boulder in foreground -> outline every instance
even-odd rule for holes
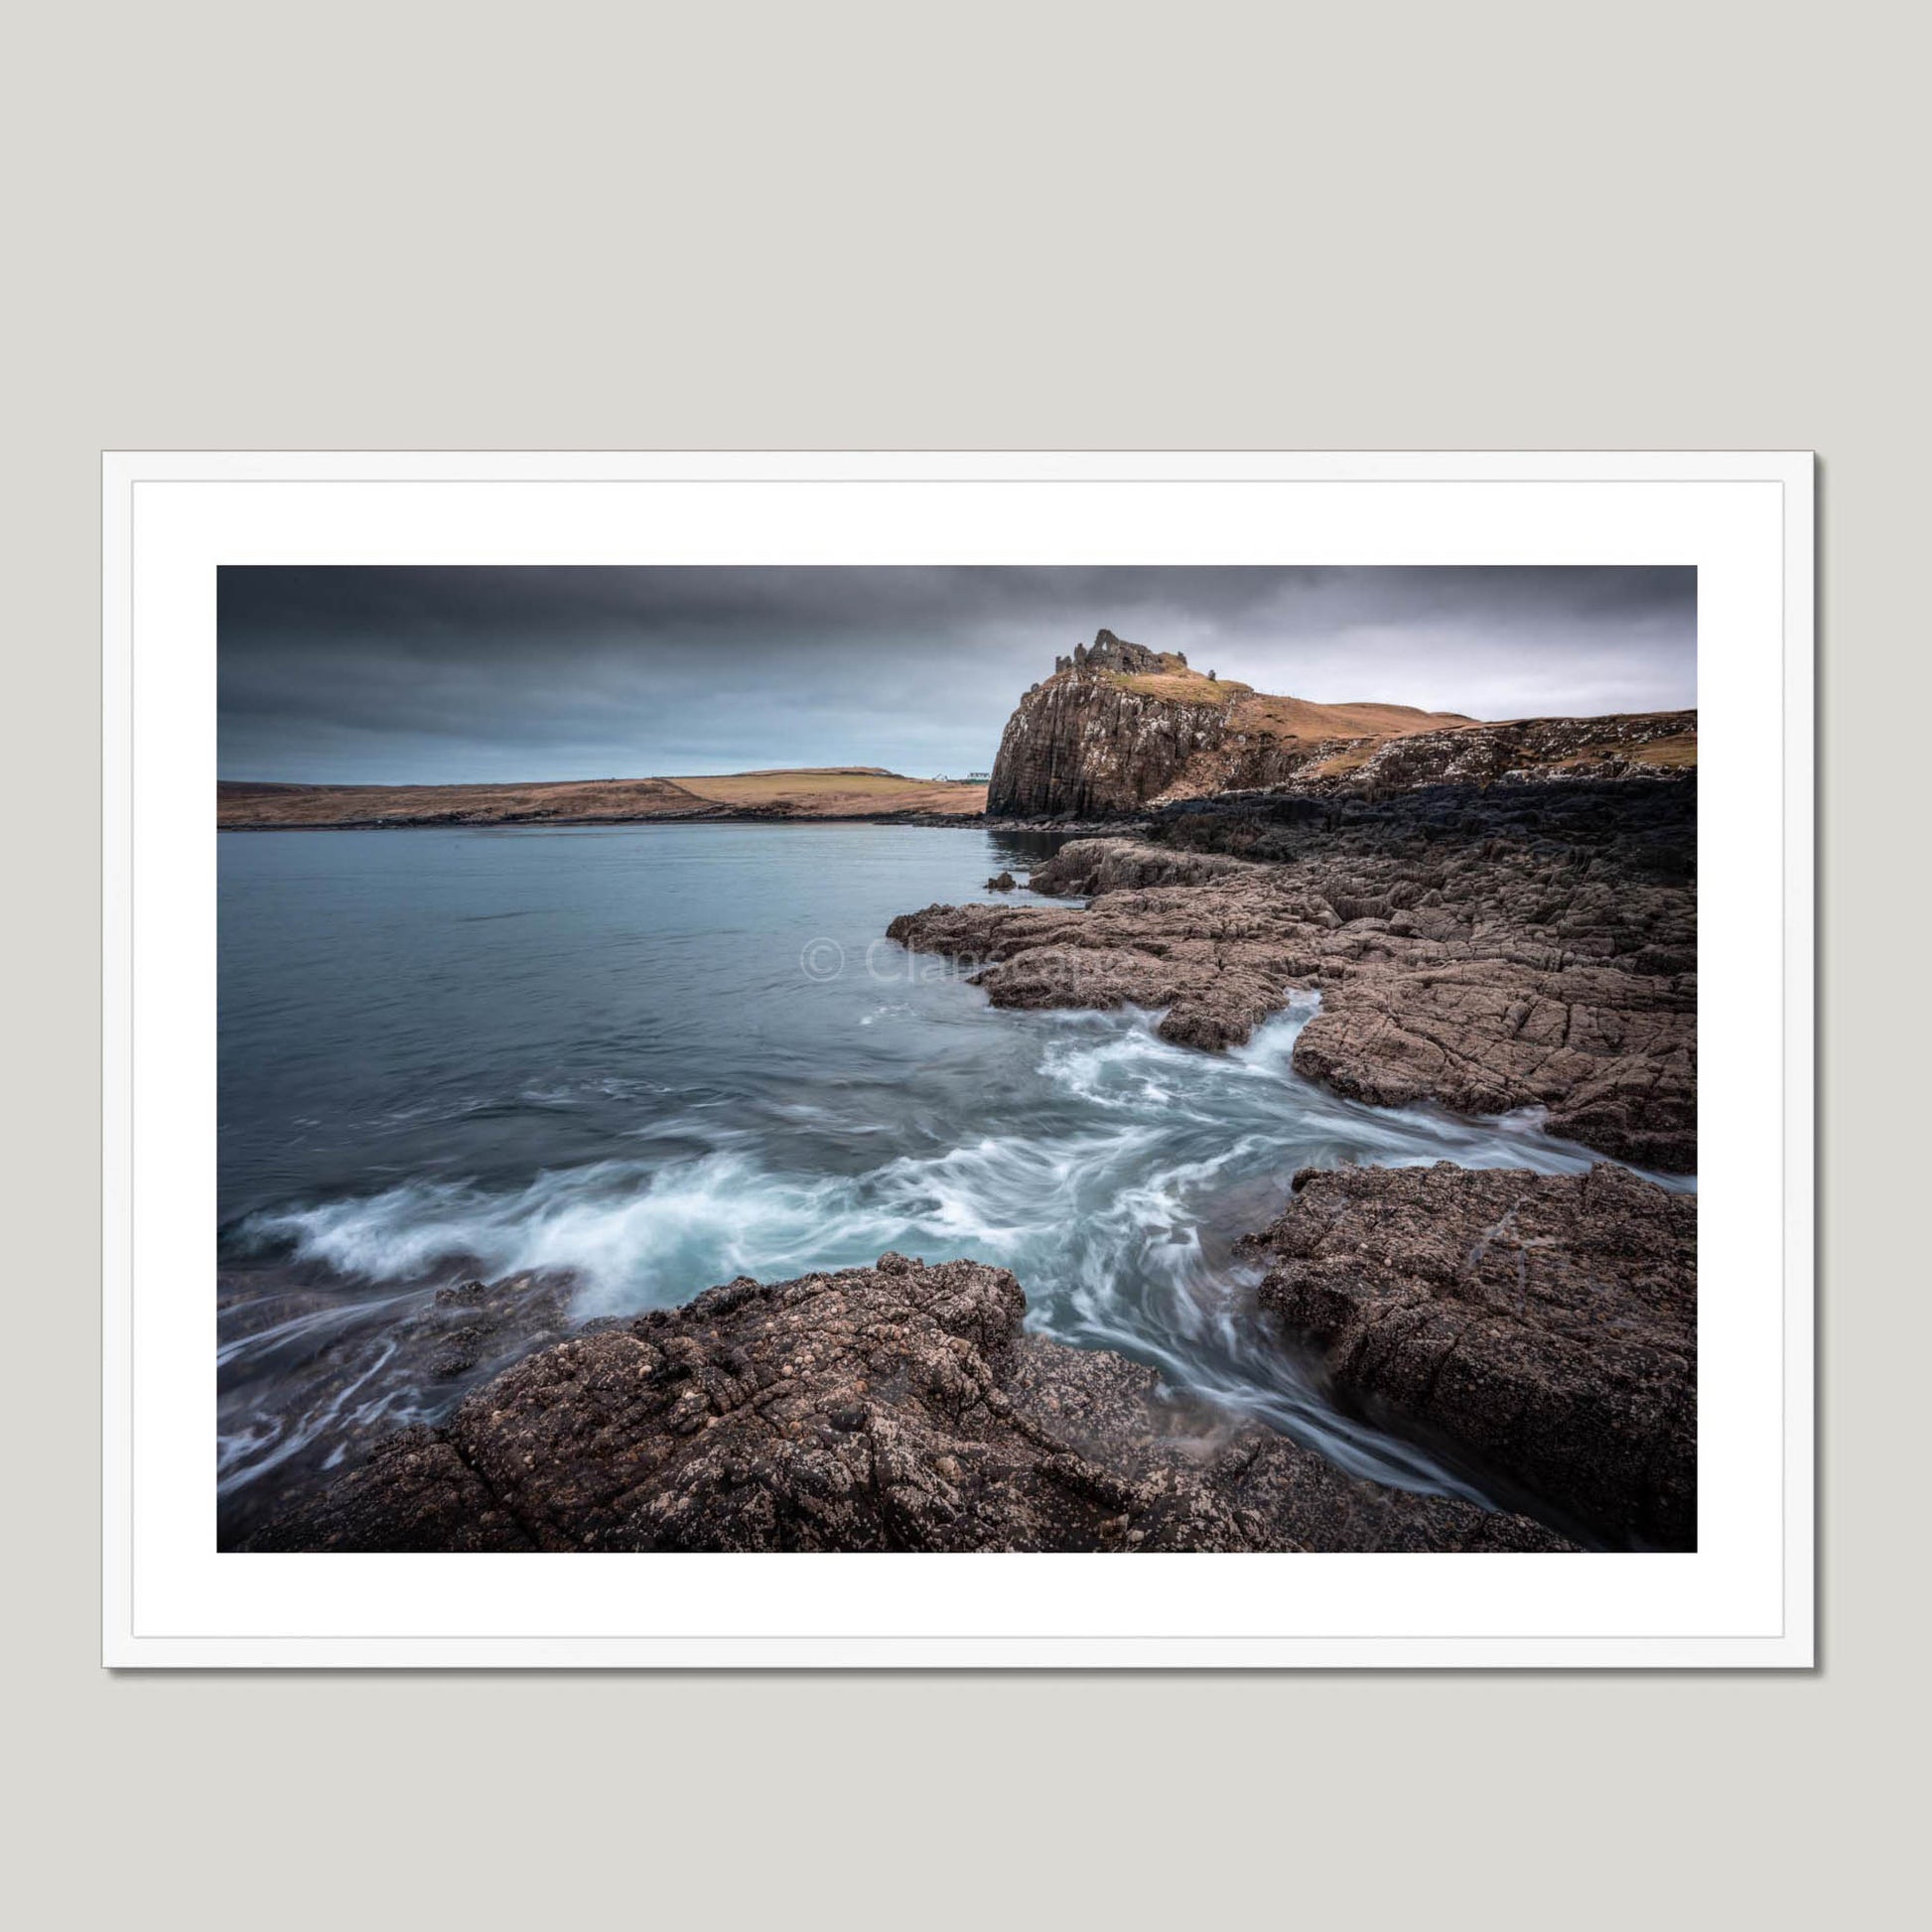
[[[1254,1242],[1273,1258],[1259,1297],[1291,1332],[1315,1344],[1338,1391],[1444,1439],[1613,1541],[1688,1550],[1697,1545],[1697,1202],[1605,1163],[1579,1176],[1464,1170],[1443,1163],[1429,1169],[1304,1171],[1286,1213]]]
[[[366,1463],[253,1538],[252,1549],[402,1551],[1548,1551],[1571,1547],[1530,1519],[1357,1481],[1276,1433],[1162,1397],[1154,1373],[1113,1354],[1077,1349],[1023,1332],[1024,1295],[1011,1273],[960,1260],[930,1267],[889,1253],[877,1266],[762,1286],[747,1279],[705,1292],[685,1308],[600,1327],[531,1355],[468,1398],[442,1431],[409,1430],[378,1448]]]

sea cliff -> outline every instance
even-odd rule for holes
[[[1287,790],[1317,796],[1367,796],[1437,784],[1486,784],[1506,779],[1563,781],[1659,777],[1696,766],[1697,717],[1693,711],[1482,722],[1464,716],[1374,702],[1327,704],[1272,695],[1191,667],[1180,653],[1156,652],[1101,629],[1092,647],[1081,646],[1021,698],[1005,729],[986,797],[989,817],[1092,821],[1130,817],[1174,800],[1251,789]]]

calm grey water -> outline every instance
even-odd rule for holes
[[[443,1282],[567,1270],[576,1317],[669,1306],[742,1273],[767,1280],[872,1261],[888,1247],[935,1260],[965,1255],[1015,1270],[1036,1325],[1070,1342],[1117,1347],[1158,1367],[1169,1381],[1264,1418],[1356,1471],[1416,1487],[1476,1492],[1427,1455],[1333,1410],[1292,1357],[1260,1330],[1235,1237],[1272,1217],[1301,1166],[1435,1162],[1576,1171],[1592,1157],[1522,1127],[1357,1107],[1301,1079],[1289,1060],[1308,1007],[1276,1018],[1243,1049],[1218,1057],[1163,1043],[1147,1016],[998,1012],[953,969],[882,939],[893,915],[930,903],[983,897],[988,875],[1037,864],[1050,841],[972,828],[716,825],[235,834],[220,839],[220,1472],[224,1535],[337,1462],[372,1430],[443,1415],[482,1374],[432,1383],[394,1334]]]

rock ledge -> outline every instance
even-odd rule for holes
[[[874,1267],[762,1286],[747,1278],[706,1292],[684,1308],[599,1327],[528,1357],[468,1398],[443,1430],[410,1429],[379,1447],[363,1465],[260,1532],[248,1547],[268,1550],[462,1551],[1547,1551],[1571,1547],[1530,1519],[1358,1482],[1275,1433],[1163,1397],[1154,1373],[1109,1353],[1074,1349],[1023,1331],[1024,1294],[1011,1274],[964,1260],[929,1266],[889,1253]]]
[[[1460,1169],[1445,1163],[1430,1169],[1304,1171],[1286,1213],[1252,1243],[1273,1260],[1259,1297],[1292,1333],[1316,1344],[1337,1391],[1459,1447],[1610,1540],[1689,1550],[1697,1543],[1697,1202],[1605,1163],[1579,1176]]]

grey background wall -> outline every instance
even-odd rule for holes
[[[14,98],[1,124],[10,237],[5,477],[11,881],[8,1281],[9,1673],[32,1921],[182,1905],[209,1925],[681,1916],[857,1924],[1480,1916],[1491,1923],[1786,1923],[1898,1873],[1905,1837],[1904,1692],[1923,1673],[1915,1497],[1926,1297],[1897,1203],[1912,1197],[1915,803],[1923,674],[1924,27],[1891,5],[893,7],[371,5],[270,10],[183,2],[43,9],[13,25]],[[101,447],[1815,447],[1823,454],[1825,1669],[1810,1678],[117,1678],[96,1670],[97,453]]]

